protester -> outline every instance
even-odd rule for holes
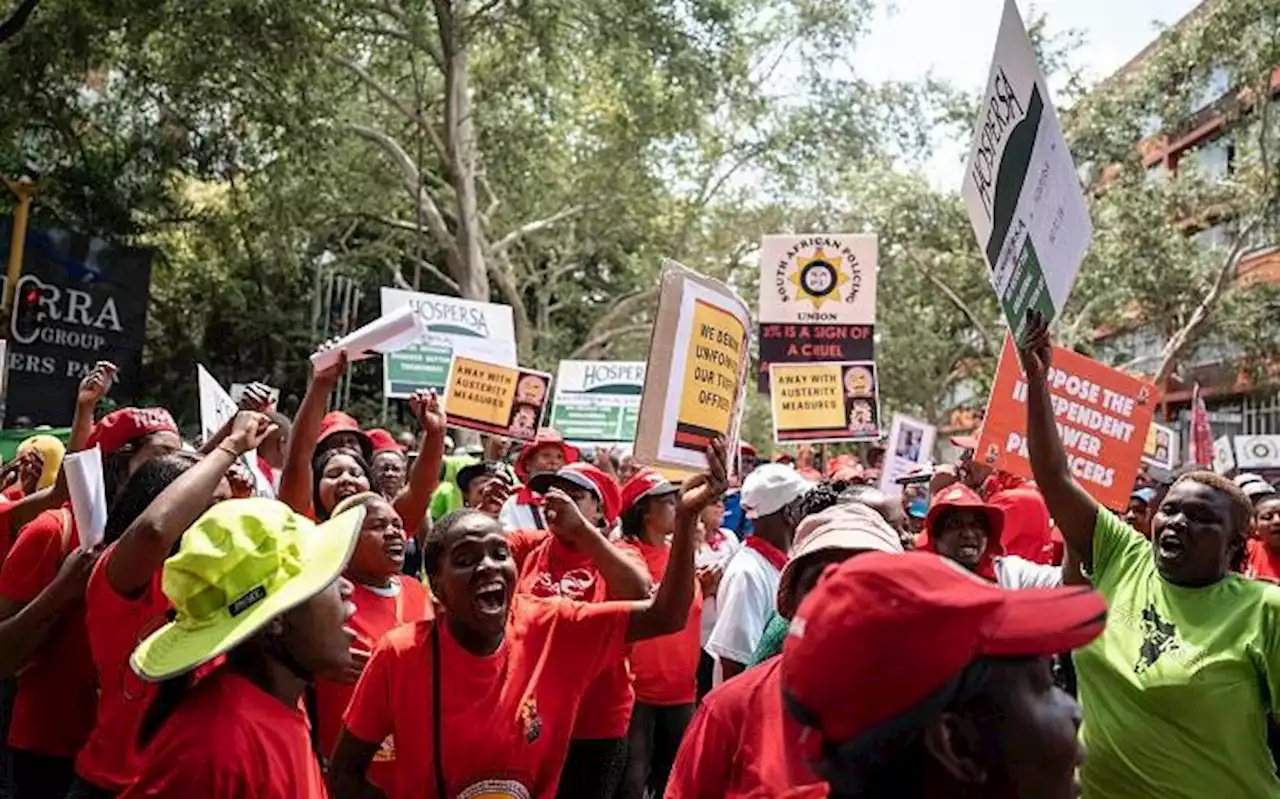
[[[361,668],[382,636],[396,627],[432,618],[432,601],[429,591],[413,577],[401,574],[407,550],[407,536],[401,519],[389,502],[379,494],[368,492],[343,500],[334,511],[339,515],[350,508],[363,507],[364,517],[353,555],[343,575],[353,586],[352,599],[355,609],[346,626],[355,635],[352,669],[340,679],[316,677],[316,725],[320,756],[325,759],[332,753]],[[376,784],[385,784],[385,776],[379,777],[397,757],[394,742],[384,742],[370,770],[370,780]]]
[[[372,458],[370,462],[372,486],[374,491],[389,499],[394,499],[406,485],[408,470],[408,458],[398,442],[387,430],[376,428],[365,432],[371,442]]]
[[[441,473],[440,484],[433,495],[430,507],[430,514],[433,521],[438,519],[449,513],[466,507],[464,500],[464,490],[460,490],[457,480],[462,469],[480,462],[475,458],[465,454],[459,455],[455,453],[445,458]]]
[[[791,544],[795,523],[787,511],[789,506],[813,488],[814,484],[802,477],[792,468],[778,464],[765,464],[748,475],[743,484],[741,502],[745,516],[753,521],[755,532],[745,540],[745,546],[730,562],[720,583],[718,594],[718,618],[705,648],[719,661],[725,680],[742,672],[751,661],[775,604],[778,581]]]
[[[1148,539],[1151,537],[1151,523],[1154,502],[1157,493],[1155,489],[1149,488],[1139,488],[1131,493],[1124,517],[1124,521]]]
[[[272,431],[257,448],[256,465],[272,488],[273,495],[278,492],[281,473],[285,465],[288,442],[292,428],[292,421],[285,415],[271,410],[267,415],[275,426]]]
[[[1247,565],[1246,574],[1251,577],[1280,583],[1280,495],[1274,494],[1255,505],[1255,537],[1247,541]]]
[[[751,533],[752,527],[750,520],[746,518],[741,505],[740,491],[735,488],[729,491],[724,499],[725,515],[721,526],[734,532],[737,537],[741,540]],[[758,464],[758,451],[750,444],[744,441],[739,444],[739,467],[737,475],[738,486],[754,471]]]
[[[342,411],[330,411],[321,418],[319,431],[315,438],[315,458],[332,449],[346,450],[358,454],[367,462],[371,462],[374,452],[373,443],[368,434],[361,429],[356,419]],[[345,371],[345,354],[344,359],[339,368]]]
[[[243,455],[256,449],[274,429],[270,416],[242,410],[231,419],[231,430],[208,455],[178,452],[148,461],[134,474],[110,514],[104,536],[107,547],[87,585],[85,622],[99,690],[96,718],[92,732],[75,761],[76,780],[68,796],[74,799],[105,799],[116,796],[136,780],[141,762],[135,741],[142,717],[155,695],[154,686],[136,677],[128,663],[132,652],[143,639],[167,622],[171,607],[161,585],[163,563],[172,554],[186,530],[214,504],[231,498],[232,490],[226,474]]]
[[[686,626],[680,632],[635,644],[628,659],[634,680],[635,702],[627,737],[628,765],[618,799],[644,799],[647,791],[659,797],[664,792],[678,746],[695,709],[703,597],[696,584]],[[670,552],[668,538],[674,531],[679,488],[652,469],[642,468],[622,488],[621,536],[640,550],[654,584],[660,584],[666,574]]]
[[[1261,480],[1246,482],[1240,489],[1256,508],[1263,501],[1276,495],[1276,489],[1271,484]]]
[[[705,648],[718,616],[717,603],[719,588],[727,564],[743,545],[732,531],[722,526],[725,514],[723,501],[716,501],[706,508],[700,516],[698,528],[699,540],[695,563],[703,600],[700,639],[701,650],[698,669],[698,699],[709,691],[715,682],[715,660]]]
[[[29,496],[39,490],[53,486],[59,473],[65,452],[64,444],[54,436],[43,434],[30,437],[21,442],[15,454],[23,462],[23,468],[19,478],[23,496]]]
[[[828,572],[801,604],[779,667],[782,700],[788,723],[777,723],[774,744],[787,748],[793,785],[815,777],[828,785],[803,795],[867,799],[954,799],[1053,798],[1074,796],[1074,773],[1082,757],[1076,734],[1081,715],[1075,702],[1051,683],[1048,655],[1085,645],[1102,633],[1105,605],[1101,598],[1084,587],[1011,593],[963,574],[929,553],[890,555],[873,553],[847,561]]]
[[[505,464],[496,461],[472,462],[458,471],[455,478],[457,487],[463,499],[461,507],[476,509],[497,518],[511,491],[511,487],[514,483],[514,476]]]
[[[141,677],[160,684],[141,722],[137,742],[144,755],[138,780],[121,794],[122,799],[190,799],[194,797],[255,797],[259,799],[325,799],[325,788],[300,701],[305,688],[316,675],[341,673],[351,668],[351,634],[343,628],[350,614],[351,586],[340,575],[355,545],[364,513],[356,508],[317,526],[279,501],[246,499],[218,503],[181,536],[179,551],[164,564],[163,587],[176,612],[175,619],[138,644],[130,663]],[[224,654],[227,662],[193,684],[192,672]]]
[[[564,441],[563,437],[556,431],[545,428],[538,431],[534,440],[523,447],[514,465],[515,473],[520,480],[527,483],[533,475],[554,473],[567,464],[579,461],[579,451]],[[506,530],[547,530],[547,523],[540,507],[541,498],[527,484],[508,499],[500,512],[499,519]]]
[[[383,639],[357,686],[332,763],[333,796],[337,799],[374,796],[403,797],[511,796],[550,799],[556,795],[573,728],[593,676],[624,657],[628,643],[677,632],[684,628],[694,592],[694,531],[698,514],[725,490],[726,470],[723,446],[718,443],[707,452],[711,470],[690,482],[681,496],[666,574],[652,601],[591,603],[529,597],[515,592],[516,568],[500,526],[488,516],[470,509],[447,517],[433,530],[426,567],[442,609],[436,620],[394,630]],[[547,497],[558,523],[582,550],[599,551],[603,542],[597,530],[584,522],[565,526],[563,516],[577,508],[553,488]],[[394,787],[378,792],[366,780],[367,770],[381,744],[391,734],[397,746]]]
[[[1068,544],[1108,602],[1114,620],[1097,644],[1076,653],[1076,667],[1086,719],[1081,736],[1089,755],[1081,771],[1086,796],[1186,799],[1222,796],[1278,797],[1280,786],[1267,744],[1267,718],[1280,710],[1280,588],[1231,573],[1231,563],[1240,556],[1254,508],[1235,484],[1210,472],[1185,473],[1172,485],[1153,517],[1150,543],[1096,502],[1076,483],[1056,425],[1047,380],[1053,354],[1046,323],[1032,312],[1020,354],[1027,382],[1028,447],[1035,480]]]

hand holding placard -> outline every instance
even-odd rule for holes
[[[352,362],[399,350],[414,344],[424,337],[425,332],[420,318],[413,308],[406,306],[391,315],[381,317],[337,340],[332,347],[312,354],[311,361],[316,372],[321,372],[337,364],[339,360],[339,353],[346,352],[348,361]]]

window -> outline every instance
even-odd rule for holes
[[[1199,94],[1194,96],[1190,112],[1195,114],[1213,105],[1225,95],[1230,90],[1229,74],[1223,66],[1214,67],[1204,80]]]
[[[1190,154],[1189,161],[1203,178],[1212,183],[1224,180],[1233,172],[1235,157],[1235,151],[1234,140],[1229,136],[1222,136],[1199,147]]]
[[[1153,366],[1162,352],[1164,341],[1158,330],[1151,326],[1146,326],[1113,335],[1095,342],[1095,349],[1098,360],[1113,366],[1131,364],[1134,369],[1140,371],[1145,367]]]
[[[1209,250],[1223,249],[1231,245],[1232,232],[1228,223],[1220,223],[1194,234],[1193,239],[1196,245],[1202,249]]]
[[[1157,135],[1163,130],[1163,121],[1160,115],[1156,113],[1150,113],[1143,117],[1139,124],[1140,139],[1144,140]]]

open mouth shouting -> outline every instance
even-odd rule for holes
[[[478,613],[485,616],[506,616],[508,601],[508,589],[504,580],[492,577],[479,586],[474,595],[473,604]]]
[[[406,553],[406,540],[397,536],[388,540],[384,543],[383,550],[384,555],[390,560],[403,565]]]
[[[1157,553],[1160,560],[1167,563],[1175,563],[1182,559],[1187,549],[1187,543],[1182,533],[1174,531],[1165,530],[1160,533],[1157,539]]]

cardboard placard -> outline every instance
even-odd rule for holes
[[[1067,349],[1055,346],[1048,380],[1055,416],[1073,476],[1092,496],[1109,509],[1125,509],[1138,470],[1158,393],[1153,385]],[[1027,450],[1027,386],[1012,338],[1006,336],[975,456],[993,467],[1030,479],[1032,475]]]
[[[550,395],[551,374],[455,356],[449,372],[444,397],[444,404],[448,425],[498,435],[518,441],[533,441],[544,416]]]
[[[876,365],[872,361],[853,362],[771,365],[771,403],[775,443],[797,442],[828,443],[878,440],[881,436]]]
[[[1241,471],[1260,469],[1280,468],[1280,435],[1239,435],[1234,437],[1235,467]]]
[[[1177,467],[1179,458],[1179,437],[1177,431],[1172,428],[1154,422],[1150,425],[1146,438],[1142,460],[1147,464],[1171,471]]]
[[[575,445],[626,444],[634,441],[645,372],[645,362],[561,361],[558,368],[550,426]]]
[[[769,392],[769,365],[775,363],[787,364],[794,363],[866,361],[874,360],[874,325],[762,323],[759,328],[759,361],[758,390],[765,395]]]
[[[1092,226],[1077,173],[1027,31],[1013,0],[1006,1],[984,99],[980,107],[962,186],[962,195],[1000,305],[1016,338],[1021,341],[1028,309],[1038,309],[1050,322],[1062,311],[1092,237]]]
[[[468,300],[451,296],[430,294],[383,287],[380,292],[381,313],[385,316],[410,307],[417,315],[424,333],[422,341],[384,356],[384,393],[390,399],[408,399],[417,389],[430,388],[443,394],[454,355],[514,367],[518,365],[513,312],[509,306]]]
[[[761,323],[784,323],[870,325],[875,324],[878,238],[874,235],[826,234],[770,235],[763,237],[760,258],[760,280],[759,319]]]
[[[900,496],[903,488],[898,479],[932,462],[932,452],[936,436],[936,426],[901,414],[893,414],[890,431],[885,448],[885,458],[881,473],[880,490],[890,496]]]
[[[694,273],[673,261],[665,261],[638,419],[634,460],[662,470],[700,471],[706,468],[705,450],[714,437],[724,437],[728,453],[736,453],[750,359],[750,319],[747,307],[737,295],[723,283]]]

